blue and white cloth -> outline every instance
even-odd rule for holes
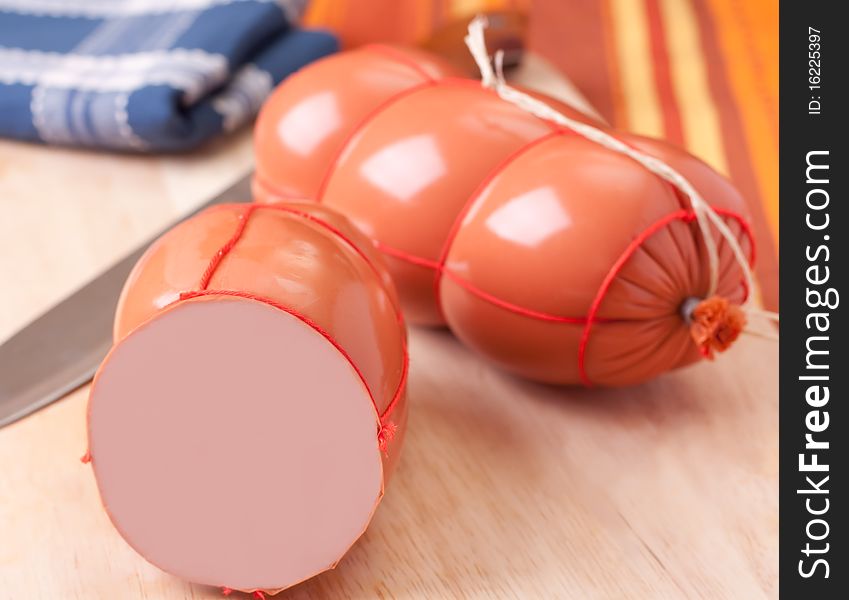
[[[251,120],[275,84],[305,64],[337,50],[337,41],[330,33],[297,29],[296,24],[307,0],[0,0],[0,136],[54,144],[148,152],[187,150]]]

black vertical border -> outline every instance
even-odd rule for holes
[[[780,0],[780,302],[782,318],[780,336],[780,596],[790,599],[849,599],[846,520],[847,458],[849,451],[847,417],[849,362],[846,339],[849,335],[843,303],[849,303],[845,281],[847,264],[846,241],[849,236],[849,218],[846,211],[849,165],[847,161],[849,96],[849,22],[841,17],[848,6],[841,0]],[[812,61],[809,27],[820,30],[820,53],[821,89],[811,89]],[[831,286],[841,295],[837,308],[810,308],[806,295],[811,289],[823,293]],[[816,356],[816,361],[830,365],[828,369],[808,370],[806,342],[813,335],[828,336],[828,340],[817,340],[812,343],[829,354]],[[829,387],[829,401],[821,407],[810,406],[806,399],[806,391],[815,384]],[[830,165],[828,170],[811,171],[812,179],[828,178],[828,183],[811,183],[806,176],[807,156],[812,150],[829,152],[812,156],[812,160]],[[808,193],[817,188],[828,192],[828,206],[818,211],[807,207]],[[805,453],[805,463],[816,453],[818,462],[829,466],[828,472],[800,471],[800,453]],[[817,332],[809,313],[828,313],[828,332]],[[829,443],[828,449],[805,449],[807,432],[817,441]],[[819,227],[827,212],[829,226],[817,231],[806,225],[806,218]],[[811,99],[821,101],[820,114],[808,114]],[[800,376],[828,374],[828,381],[800,380]],[[818,564],[809,578],[800,572],[810,573],[818,557],[828,562],[828,578],[824,564]],[[807,277],[823,279],[827,267],[830,280],[816,286]],[[826,195],[812,191],[813,204],[823,204]],[[822,429],[826,411],[829,425],[822,431],[812,433],[807,425]],[[829,493],[811,493],[812,483]],[[809,510],[822,511],[828,499],[828,511],[814,516]],[[828,523],[827,535],[822,540],[810,539],[824,535],[826,527],[818,518]]]

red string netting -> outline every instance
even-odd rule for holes
[[[379,420],[377,435],[378,445],[382,452],[387,453],[389,443],[395,436],[398,426],[391,420],[391,416],[405,389],[409,368],[409,358],[406,337],[402,332],[402,368],[397,389],[387,407],[381,412],[373,394],[361,370],[347,351],[329,332],[307,316],[273,299],[246,291],[221,289],[209,289],[212,277],[228,254],[237,244],[244,234],[251,215],[257,210],[269,210],[287,213],[315,224],[341,241],[363,259],[380,282],[382,274],[374,263],[348,236],[330,223],[310,213],[287,206],[268,204],[248,204],[238,217],[236,228],[232,235],[212,257],[201,278],[198,289],[181,293],[177,301],[181,301],[204,296],[224,296],[239,297],[258,301],[285,312],[299,319],[325,338],[346,358],[365,387]],[[397,320],[403,330],[404,322],[400,308],[390,294],[386,293],[393,308]]]
[[[508,311],[531,318],[545,321],[583,326],[577,359],[580,378],[584,385],[590,387],[592,383],[586,371],[586,353],[593,325],[597,323],[616,322],[597,316],[608,290],[627,261],[652,235],[673,221],[692,222],[696,217],[694,211],[687,206],[676,188],[664,180],[672,189],[682,208],[660,218],[635,237],[625,249],[602,281],[586,316],[567,316],[550,314],[515,304],[479,288],[469,281],[446,268],[447,258],[465,217],[490,183],[519,157],[537,146],[561,135],[575,135],[573,131],[535,115],[530,115],[549,126],[550,132],[523,145],[498,164],[480,183],[464,204],[453,222],[437,260],[418,256],[375,240],[374,244],[384,254],[434,271],[434,296],[439,313],[443,315],[440,290],[443,279],[448,278],[482,300]],[[498,95],[493,89],[482,87],[477,81],[454,78],[435,79],[414,63],[394,52],[384,52],[382,47],[374,46],[371,50],[378,51],[412,68],[424,78],[423,82],[394,94],[367,113],[346,137],[323,175],[317,196],[317,203],[323,200],[329,182],[348,146],[365,127],[390,106],[411,95],[438,85],[462,85],[486,93]],[[748,223],[739,213],[714,207],[717,214],[737,221],[751,245],[750,265],[754,263],[755,241]],[[710,343],[699,344],[695,331],[693,337],[703,355],[710,357],[712,352]],[[264,186],[273,191],[273,185],[260,181]],[[745,297],[750,293],[746,288]]]
[[[637,235],[623,252],[605,276],[591,304],[588,314],[580,317],[556,315],[535,310],[511,303],[476,287],[470,282],[447,269],[443,262],[426,259],[380,243],[376,246],[384,253],[412,264],[432,269],[435,273],[435,281],[439,282],[444,276],[450,279],[480,299],[508,311],[534,319],[558,323],[584,325],[578,353],[578,368],[582,383],[589,388],[593,385],[586,371],[586,354],[592,328],[595,323],[614,323],[618,320],[599,317],[598,313],[605,297],[617,276],[628,260],[652,235],[674,221],[692,222],[696,219],[694,211],[684,209],[665,215]],[[713,208],[720,216],[736,219],[752,244],[752,258],[755,254],[754,242],[749,225],[743,217],[734,211]],[[700,350],[705,357],[710,356],[700,346]],[[745,289],[744,298],[748,296],[749,290]],[[439,289],[440,283],[435,283],[435,288]]]
[[[402,369],[396,391],[385,410],[381,413],[373,394],[361,370],[345,348],[326,330],[307,316],[273,299],[245,291],[222,289],[208,289],[213,276],[223,261],[243,236],[251,215],[257,210],[273,210],[288,213],[314,223],[340,240],[362,258],[381,282],[381,273],[372,260],[347,236],[340,230],[326,221],[309,213],[286,206],[250,204],[238,215],[236,228],[233,234],[211,258],[200,280],[198,289],[181,293],[175,302],[206,296],[225,296],[245,298],[263,303],[298,318],[325,338],[341,353],[350,364],[361,381],[379,418],[379,426],[377,432],[378,447],[384,453],[388,453],[388,445],[397,433],[397,425],[391,420],[391,416],[405,389],[409,370],[409,357],[406,336],[402,331]],[[402,313],[391,295],[387,294],[399,324],[404,330],[404,323]],[[91,462],[92,457],[89,449],[80,459],[86,465]],[[225,596],[230,593],[229,588],[221,588]]]

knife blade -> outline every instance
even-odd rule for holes
[[[122,287],[133,266],[155,237],[126,256],[107,270],[21,329],[0,346],[0,427],[7,425],[55,401],[90,380],[112,344],[112,324],[115,306]],[[185,218],[215,204],[248,200],[250,196],[250,173],[189,214]]]

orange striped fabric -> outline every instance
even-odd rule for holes
[[[379,39],[409,43],[422,40],[445,23],[485,10],[530,10],[529,46],[557,64],[612,124],[643,134],[665,138],[686,148],[732,179],[747,199],[759,248],[756,270],[762,303],[773,310],[778,304],[778,0],[369,0],[368,10],[352,0],[312,0],[308,21],[351,31],[350,43]]]
[[[762,303],[776,310],[778,296],[778,0],[535,0],[531,14],[530,45],[560,66],[614,125],[647,135],[662,137],[687,148],[730,178],[747,198],[759,247],[756,270]]]

